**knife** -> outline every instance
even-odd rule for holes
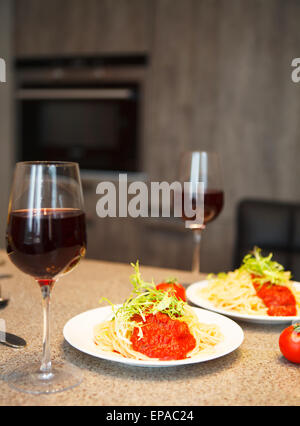
[[[0,343],[13,348],[21,348],[25,346],[26,346],[26,341],[22,338],[13,334],[9,333],[5,332],[7,333],[0,333]]]

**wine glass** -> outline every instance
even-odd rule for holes
[[[216,219],[222,210],[224,201],[224,195],[221,175],[220,162],[217,152],[196,151],[184,153],[181,158],[180,169],[181,182],[191,183],[185,186],[182,201],[189,199],[194,210],[202,203],[196,203],[197,197],[201,197],[201,192],[196,190],[198,183],[202,182],[204,194],[203,199],[204,211],[202,215],[203,221],[197,222],[189,221],[188,226],[193,232],[194,247],[192,265],[192,271],[195,275],[200,273],[200,252],[201,234],[207,224]],[[186,216],[183,208],[183,220],[192,219]]]
[[[16,164],[8,211],[8,221],[6,239],[7,253],[9,258],[20,270],[34,278],[41,288],[44,320],[42,363],[25,365],[14,371],[7,376],[8,383],[14,388],[29,393],[37,394],[58,392],[75,386],[81,382],[81,371],[72,365],[61,363],[52,363],[50,355],[50,340],[49,317],[50,294],[55,282],[63,275],[71,271],[85,254],[86,244],[85,215],[83,209],[83,198],[78,164],[65,162],[42,162],[21,162]]]

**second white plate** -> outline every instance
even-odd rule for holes
[[[189,301],[198,306],[218,313],[224,315],[228,316],[235,319],[250,322],[264,324],[280,324],[287,323],[300,320],[300,316],[280,316],[252,315],[243,314],[214,306],[211,302],[202,297],[199,293],[199,290],[209,285],[207,279],[190,285],[186,290],[186,294]],[[300,283],[293,282],[295,286],[300,289]]]

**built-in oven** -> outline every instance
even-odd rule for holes
[[[17,91],[19,128],[18,135],[18,160],[46,160],[77,161],[84,170],[109,170],[133,172],[139,171],[140,122],[142,90],[141,64],[113,64],[100,62],[72,61],[63,62],[18,65],[18,87]]]

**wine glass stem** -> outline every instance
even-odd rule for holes
[[[194,249],[193,252],[192,271],[193,273],[198,274],[200,273],[200,252],[201,234],[201,230],[193,230]]]
[[[43,349],[42,362],[40,370],[44,373],[51,373],[51,369],[52,367],[51,362],[50,339],[50,303],[51,285],[42,285],[41,288],[42,293],[43,315]]]

